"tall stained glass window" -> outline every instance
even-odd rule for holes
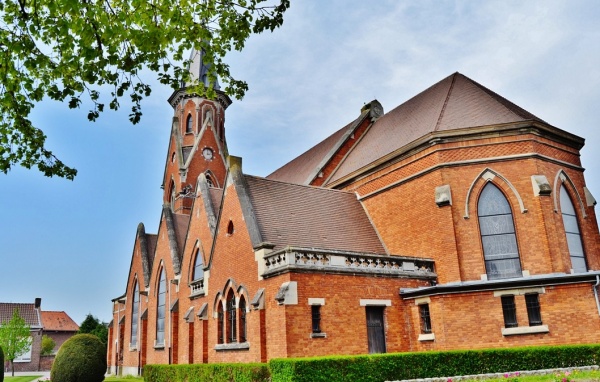
[[[485,263],[488,279],[498,279],[516,277],[522,276],[519,254],[517,244],[512,212],[511,208],[507,199],[501,191],[493,183],[488,182],[481,192],[478,203],[478,216]]]
[[[568,248],[570,255],[572,269],[576,272],[587,272],[587,267],[582,242],[574,206],[564,186],[562,186],[560,190],[560,202],[561,212],[567,240]]]

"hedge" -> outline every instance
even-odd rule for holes
[[[374,382],[481,374],[598,365],[600,361],[600,345],[527,347],[460,351],[399,353],[355,356],[336,356],[305,358],[273,359],[267,364],[205,364],[183,365],[145,365],[144,370],[145,382],[273,382]]]
[[[343,381],[366,382],[380,382],[388,380],[399,380],[467,375],[556,368],[597,365],[600,360],[600,345],[577,345],[575,346],[549,346],[459,351],[402,353],[354,356],[338,356],[313,358],[275,359],[269,362],[273,382],[330,382]]]
[[[143,375],[145,382],[162,382],[166,381],[175,382],[268,382],[270,377],[269,369],[267,364],[255,363],[241,364],[243,363],[218,363],[216,364],[201,364],[179,365],[148,365],[144,366]]]

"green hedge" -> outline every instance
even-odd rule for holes
[[[4,365],[5,367],[4,360],[4,354],[2,349],[0,346],[0,368],[1,366],[2,370],[0,370],[0,382],[3,382],[4,378]]]
[[[145,382],[323,382],[377,382],[398,380],[469,375],[596,365],[600,364],[600,345],[578,345],[574,346],[556,346],[495,349],[460,351],[399,353],[355,356],[338,356],[286,359],[273,359],[267,364],[205,364],[183,365],[145,365],[144,370]]]
[[[342,381],[365,382],[380,382],[388,380],[398,380],[480,374],[581,366],[597,365],[600,360],[600,345],[579,345],[576,346],[528,347],[518,348],[459,351],[402,353],[356,356],[339,356],[312,358],[284,359],[272,359],[269,364],[273,382],[331,382]]]
[[[148,365],[144,366],[143,376],[145,382],[163,382],[165,381],[174,382],[268,382],[270,377],[269,369],[267,364],[254,363],[246,364],[237,363],[233,364],[221,363],[223,364],[203,364],[181,365]]]

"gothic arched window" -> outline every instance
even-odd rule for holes
[[[166,306],[166,288],[167,288],[165,271],[163,267],[160,272],[159,281],[157,291],[157,299],[156,340],[156,345],[164,345],[165,333]]]
[[[227,297],[226,304],[226,317],[227,339],[227,343],[232,343],[237,341],[236,331],[236,307],[235,296],[233,292],[234,291],[230,291]]]
[[[586,272],[587,270],[585,255],[583,248],[581,236],[577,220],[576,212],[573,204],[563,184],[560,190],[560,203],[561,211],[571,262],[572,269],[576,272]]]
[[[135,289],[134,287],[131,315],[131,327],[130,346],[137,346],[138,323],[139,313],[139,301],[140,303],[139,286],[137,279],[135,282]]]
[[[239,324],[240,328],[239,333],[239,342],[246,342],[247,340],[246,335],[247,337],[246,310],[246,304],[244,296],[240,296],[239,307]]]
[[[190,114],[188,114],[186,121],[186,127],[185,132],[188,133],[192,133],[193,129],[193,122],[192,115]]]
[[[500,189],[489,181],[484,187],[479,197],[478,206],[478,216],[485,263],[488,279],[498,279],[516,277],[522,277],[521,266],[514,225],[512,211],[509,202]]]
[[[204,274],[203,269],[203,262],[202,255],[199,248],[198,248],[195,253],[195,260],[192,281],[198,280],[203,278]]]

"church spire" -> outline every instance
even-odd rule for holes
[[[193,48],[190,55],[190,60],[191,62],[188,67],[188,71],[190,72],[190,80],[186,83],[182,82],[181,87],[183,88],[187,87],[192,86],[193,83],[197,81],[207,87],[209,86],[209,71],[211,65],[204,62],[205,54],[204,50],[198,51],[194,48]],[[215,90],[220,90],[220,86],[217,78],[216,77],[212,85]]]

